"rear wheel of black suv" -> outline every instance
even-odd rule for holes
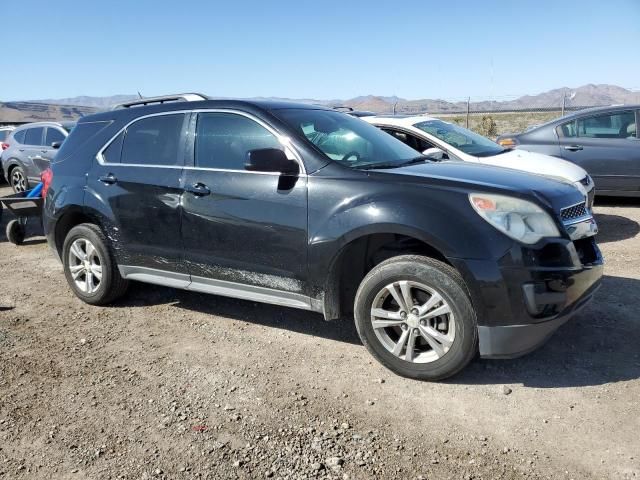
[[[455,269],[445,263],[426,257],[414,255],[405,255],[389,259],[374,267],[362,281],[356,294],[354,307],[356,326],[362,342],[372,355],[393,372],[406,377],[423,380],[440,380],[456,374],[473,359],[477,351],[477,325],[475,312],[462,279]]]
[[[92,224],[81,224],[70,230],[64,242],[62,256],[65,275],[68,283],[76,295],[85,302],[94,305],[102,305],[110,303],[123,295],[128,287],[128,282],[122,278],[109,248],[108,241],[98,227]]]

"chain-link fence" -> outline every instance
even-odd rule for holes
[[[627,101],[614,101],[598,100],[581,94],[577,96],[567,89],[567,92],[557,92],[549,96],[506,96],[493,100],[474,99],[470,97],[447,100],[430,100],[400,101],[390,106],[388,113],[418,115],[428,115],[444,119],[471,129],[485,136],[493,138],[504,133],[519,133],[538,125],[578,110],[617,103],[640,103],[640,93],[636,90],[626,90],[633,98]]]

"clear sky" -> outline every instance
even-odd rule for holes
[[[296,98],[344,99],[365,94],[396,95],[406,98],[500,98],[508,95],[533,94],[563,86],[575,87],[589,83],[609,83],[640,90],[640,0],[482,0],[324,1],[171,0],[2,0],[0,31],[4,57],[0,69],[0,100],[56,98],[84,95],[101,96],[140,91],[146,96],[182,91],[196,91],[215,96],[278,96]]]

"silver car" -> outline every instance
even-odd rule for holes
[[[46,169],[55,155],[60,145],[64,141],[76,122],[38,122],[21,126],[15,129],[4,142],[6,146],[1,156],[2,168],[5,177],[15,192],[25,191],[39,183],[41,172]]]
[[[0,160],[1,162],[2,152],[9,146],[5,142],[6,140],[14,129],[14,127],[10,126],[0,126]],[[0,170],[0,182],[3,178],[3,172],[1,167]]]

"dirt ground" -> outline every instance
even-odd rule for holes
[[[640,201],[598,201],[599,240],[607,262],[604,283],[595,301],[535,353],[514,361],[477,361],[452,380],[434,384],[398,378],[374,361],[360,344],[351,321],[325,323],[319,314],[138,284],[119,303],[107,308],[90,307],[77,300],[66,285],[61,267],[36,229],[24,247],[14,247],[0,232],[0,478],[74,479],[219,478],[313,478],[492,479],[497,478],[636,479],[640,474]],[[5,212],[2,229],[10,216]]]

